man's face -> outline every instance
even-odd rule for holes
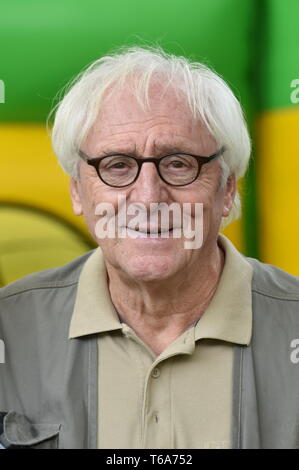
[[[84,215],[90,232],[101,247],[108,267],[112,266],[128,279],[139,281],[151,281],[167,279],[179,275],[184,277],[195,269],[197,263],[207,261],[216,248],[217,237],[222,216],[227,216],[231,208],[235,192],[235,178],[231,177],[225,187],[221,188],[221,170],[218,158],[203,166],[197,180],[187,186],[175,187],[169,185],[161,180],[153,163],[144,163],[137,181],[127,187],[119,188],[110,187],[101,181],[94,168],[82,160],[79,164],[79,179],[71,181],[71,191],[74,211],[76,215]],[[81,149],[85,153],[91,158],[118,153],[130,155],[140,158],[157,157],[178,152],[207,156],[216,153],[219,149],[205,127],[200,122],[195,122],[185,102],[170,89],[162,95],[159,84],[154,84],[150,91],[150,111],[143,111],[129,89],[114,93],[109,97],[104,99],[100,114]],[[151,203],[179,204],[182,208],[184,203],[191,203],[191,208],[195,207],[194,203],[203,203],[203,243],[200,249],[185,249],[185,238],[140,237],[112,238],[96,239],[96,225],[100,217],[96,213],[97,204],[105,202],[113,205],[117,217],[118,205],[118,196],[126,197],[126,205],[135,204],[143,205],[150,212]],[[195,214],[192,210],[193,219]]]

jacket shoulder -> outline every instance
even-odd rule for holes
[[[263,263],[251,258],[246,258],[253,268],[252,290],[257,293],[263,295],[283,300],[299,300],[299,277],[292,275],[285,271],[275,266]]]
[[[77,283],[79,278],[80,273],[86,261],[93,251],[93,250],[86,253],[66,264],[62,266],[41,271],[28,275],[0,289],[0,300],[12,296],[28,291],[38,289],[46,289],[70,286]]]

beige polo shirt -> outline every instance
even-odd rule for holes
[[[219,284],[210,304],[200,320],[169,345],[160,355],[156,356],[128,325],[121,323],[110,298],[103,255],[100,247],[90,256],[84,266],[80,276],[76,301],[70,327],[69,338],[98,333],[99,369],[98,448],[130,449],[135,448],[169,448],[229,448],[232,407],[232,382],[233,348],[234,343],[248,345],[251,339],[252,323],[251,292],[252,267],[224,236],[220,236],[219,240],[225,252],[225,263]]]

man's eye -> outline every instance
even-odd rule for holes
[[[130,168],[132,165],[132,163],[128,160],[123,157],[119,158],[107,159],[105,162],[105,158],[102,162],[102,168],[108,170],[122,170]]]
[[[171,164],[172,167],[177,168],[181,168],[185,166],[185,164],[181,161],[172,161]]]
[[[116,162],[118,163],[114,163],[110,165],[109,164],[109,168],[122,169],[126,167],[127,165],[123,162]]]
[[[165,162],[166,166],[168,169],[169,170],[175,170],[186,169],[190,167],[190,166],[187,161],[179,160],[172,160],[168,162]]]

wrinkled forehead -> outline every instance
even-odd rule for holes
[[[96,139],[104,139],[113,140],[114,136],[122,140],[129,136],[134,137],[134,132],[137,136],[141,133],[163,134],[163,139],[167,139],[171,145],[172,135],[177,142],[180,136],[186,140],[195,140],[204,135],[205,139],[211,141],[211,151],[214,150],[215,142],[204,124],[194,117],[185,94],[181,89],[159,80],[151,82],[147,88],[147,93],[138,93],[138,82],[129,82],[121,86],[117,85],[111,86],[103,97],[98,115],[91,129],[85,142],[93,144]]]

